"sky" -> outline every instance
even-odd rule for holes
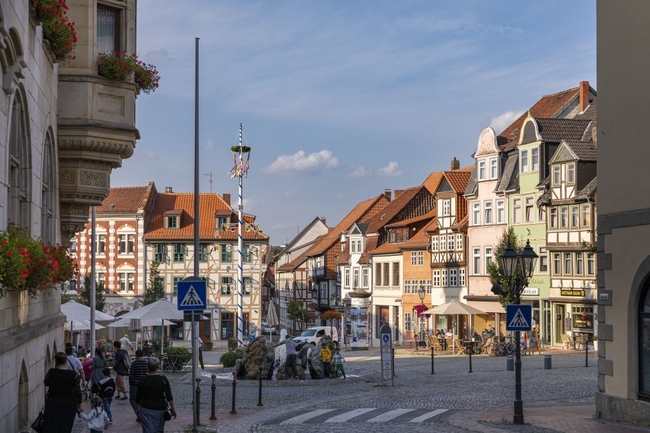
[[[287,243],[318,216],[333,228],[356,204],[390,190],[419,186],[431,172],[448,170],[454,156],[464,167],[472,165],[480,131],[490,125],[498,134],[543,95],[573,88],[586,79],[596,90],[596,0],[524,2],[512,0],[415,1],[353,0],[285,0],[263,1],[201,0],[138,0],[137,56],[144,62],[155,65],[162,79],[155,93],[138,95],[136,123],[141,135],[134,154],[111,175],[111,186],[139,186],[154,181],[159,192],[170,186],[176,192],[194,192],[195,106],[195,39],[199,37],[199,183],[201,192],[230,193],[234,210],[238,204],[238,181],[229,175],[234,163],[229,149],[238,142],[239,124],[243,124],[244,144],[251,147],[249,173],[243,180],[243,212],[253,215],[272,245]]]

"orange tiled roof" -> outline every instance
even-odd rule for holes
[[[473,167],[473,166],[458,170],[448,171],[444,171],[444,175],[453,189],[458,193],[464,193],[466,187],[469,181]]]
[[[159,193],[145,235],[145,240],[187,240],[194,239],[194,193]],[[213,239],[237,239],[237,230],[232,231],[216,230],[215,213],[220,210],[233,210],[218,194],[202,193],[199,197],[199,209],[200,217],[199,236],[201,240]],[[171,210],[183,210],[179,229],[165,229],[164,214]],[[250,230],[244,232],[243,238],[264,240],[269,238],[260,231]],[[245,214],[242,219],[248,223],[254,222],[254,217]]]
[[[362,202],[357,205],[339,224],[326,235],[325,234],[323,240],[315,245],[307,252],[310,257],[321,255],[331,247],[334,243],[338,241],[341,233],[347,231],[356,222],[360,222],[363,216],[376,205],[381,203],[383,199],[387,205],[389,203],[387,197],[383,194],[380,195]]]
[[[372,256],[373,255],[384,254],[396,253],[400,251],[403,244],[401,243],[385,243],[371,251]]]
[[[96,215],[109,214],[135,214],[141,208],[143,208],[146,201],[147,195],[150,191],[153,183],[149,183],[149,186],[119,187],[111,188],[108,195],[103,201],[101,205],[96,207]]]
[[[412,187],[405,190],[397,197],[383,208],[383,210],[371,218],[368,222],[369,225],[367,233],[376,233],[409,204],[413,199],[424,187],[421,185],[416,187]]]
[[[579,87],[575,87],[570,89],[544,96],[528,110],[534,118],[550,118],[554,117],[574,98],[579,97]],[[528,114],[529,113],[525,112],[507,128],[498,135],[506,142],[517,140],[522,125]]]
[[[443,178],[443,172],[432,172],[422,184],[431,194],[435,194]]]

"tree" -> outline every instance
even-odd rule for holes
[[[515,233],[513,227],[504,230],[495,249],[493,251],[492,261],[488,264],[488,272],[490,276],[490,280],[492,284],[499,284],[508,294],[504,296],[499,295],[499,301],[504,307],[509,304],[513,303],[515,299],[515,294],[511,287],[511,283],[514,279],[510,282],[504,274],[503,268],[500,260],[500,256],[504,251],[508,245],[519,255],[524,246]],[[515,275],[521,275],[521,269],[517,265]]]
[[[297,300],[293,300],[288,302],[287,309],[287,317],[293,322],[292,327],[293,329],[296,321],[302,322],[306,322],[308,317],[308,312],[305,308],[304,310],[302,301]]]
[[[147,305],[161,299],[165,298],[166,294],[164,284],[164,280],[160,278],[160,274],[159,267],[160,263],[156,261],[152,261],[150,267],[150,271],[149,278],[147,286],[145,290],[143,304]]]
[[[84,285],[79,292],[79,302],[84,305],[90,306],[91,294],[91,282],[92,280],[90,275],[86,275],[84,278]],[[96,282],[95,289],[95,309],[98,311],[104,311],[106,300],[104,293],[104,287],[103,282]]]

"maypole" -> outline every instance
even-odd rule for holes
[[[244,318],[243,315],[243,293],[244,289],[243,284],[243,176],[248,174],[250,154],[251,147],[242,145],[243,128],[240,122],[238,140],[238,146],[231,146],[234,162],[234,166],[231,172],[233,178],[237,176],[238,180],[238,259],[237,264],[238,268],[237,283],[238,298],[237,299],[237,334],[238,346],[242,347],[243,343]],[[243,160],[246,153],[246,161]]]

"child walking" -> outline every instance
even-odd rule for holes
[[[101,399],[105,411],[109,419],[109,423],[112,424],[112,413],[111,408],[113,396],[116,388],[116,384],[114,380],[111,376],[110,368],[104,368],[102,371],[103,377],[100,381],[98,387],[98,395]]]
[[[336,347],[335,352],[335,353],[332,358],[332,363],[334,366],[334,377],[337,377],[339,370],[345,380],[346,376],[344,368],[343,363],[346,359],[340,353],[340,349]]]
[[[93,397],[90,402],[91,402],[91,410],[87,413],[80,412],[78,416],[89,423],[87,425],[90,433],[103,433],[105,429],[109,424],[109,418],[105,411],[103,410],[102,405],[102,400],[98,397]]]

